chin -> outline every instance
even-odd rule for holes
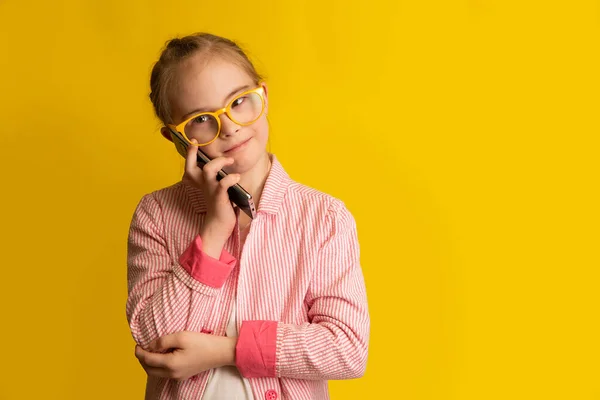
[[[227,157],[231,157],[236,161],[227,169],[230,169],[232,173],[243,173],[248,171],[252,169],[262,158],[266,153],[266,149],[261,147],[256,141],[252,139],[250,145],[243,151],[239,153],[228,156],[225,154],[223,155]]]

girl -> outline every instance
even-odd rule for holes
[[[359,261],[359,250],[355,221],[342,201],[292,180],[274,155],[266,151],[268,132],[268,89],[243,51],[231,40],[203,33],[169,41],[151,73],[151,99],[158,117],[164,125],[161,134],[171,141],[170,129],[179,131],[189,142],[183,181],[143,196],[133,214],[128,239],[128,288],[127,317],[136,345],[136,355],[147,373],[146,399],[329,399],[327,379],[353,379],[365,374],[370,324],[364,280]],[[252,220],[228,199],[227,188],[238,183],[251,194],[257,206],[257,216]],[[212,160],[202,168],[197,167],[196,154],[199,146]],[[218,182],[215,175],[223,168],[229,175]]]

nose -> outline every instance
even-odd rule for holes
[[[224,113],[219,116],[221,123],[221,129],[220,136],[227,137],[228,137],[236,133],[242,127],[233,121],[232,121],[226,113]]]

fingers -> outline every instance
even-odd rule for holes
[[[167,350],[172,349],[181,348],[182,344],[180,338],[182,334],[179,333],[172,334],[160,337],[154,341],[150,344],[149,349],[153,352],[163,352]]]
[[[139,345],[135,347],[135,355],[136,357],[145,369],[148,365],[148,357],[154,353],[151,352],[144,349],[140,346]]]
[[[217,196],[222,197],[229,198],[227,193],[227,189],[240,181],[240,174],[230,174],[225,177],[218,182],[218,189]]]
[[[139,346],[136,346],[135,355],[138,359],[144,368],[148,367],[153,368],[168,368],[171,364],[171,360],[173,356],[173,353],[165,353],[167,354],[156,353],[145,350]]]
[[[197,157],[198,147],[194,145],[188,145],[187,151],[187,155],[185,165],[185,170],[184,179],[189,179],[190,178],[193,180],[198,180],[198,183],[201,183],[202,175],[200,172],[200,169],[197,164]],[[191,139],[192,143],[197,144],[196,139]]]
[[[218,171],[229,165],[233,164],[235,160],[229,157],[217,157],[209,162],[201,168],[198,166],[197,157],[198,147],[194,145],[189,145],[185,165],[185,172],[183,180],[187,181],[188,180],[194,181],[198,184],[206,184],[212,190],[216,189],[218,184],[217,177]],[[192,143],[197,144],[196,139],[191,139]]]
[[[183,380],[189,377],[185,374],[176,358],[178,353],[167,353],[165,354],[155,353],[145,350],[139,346],[136,345],[135,354],[143,368],[148,375],[178,380]]]
[[[218,182],[216,178],[219,171],[225,167],[234,163],[234,159],[225,157],[217,157],[209,162],[202,168],[203,178],[207,184],[213,189],[217,188]]]

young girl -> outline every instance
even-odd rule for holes
[[[329,399],[327,380],[358,378],[364,374],[368,351],[370,320],[363,276],[361,269],[355,220],[342,201],[292,180],[274,155],[266,151],[268,132],[268,89],[243,51],[234,42],[214,35],[201,33],[169,41],[151,73],[151,98],[156,113],[164,125],[160,132],[171,141],[170,129],[179,131],[189,142],[183,181],[143,196],[132,218],[128,242],[128,288],[127,317],[136,345],[136,355],[148,375],[145,399]],[[253,220],[228,199],[227,188],[238,183],[249,192],[258,206]],[[212,159],[202,168],[197,167],[196,156],[198,146]],[[221,168],[229,175],[220,181],[215,178]]]

